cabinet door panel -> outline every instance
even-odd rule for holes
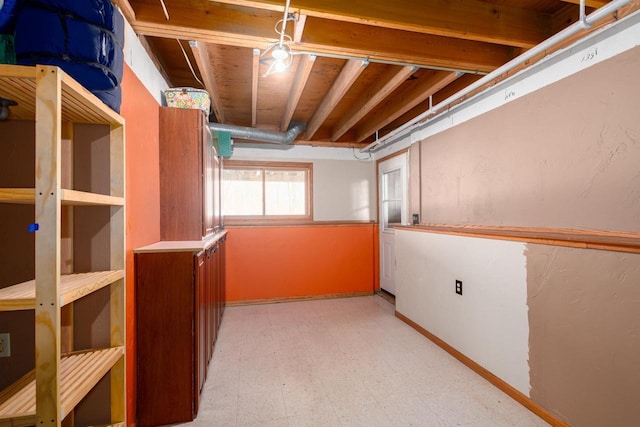
[[[200,110],[160,107],[160,136],[159,147],[160,169],[160,190],[161,240],[201,240],[205,229],[203,215],[204,210],[203,165],[203,128],[206,124],[203,114]]]
[[[196,300],[197,314],[196,330],[195,334],[196,338],[196,344],[195,346],[197,354],[196,371],[196,388],[195,392],[196,396],[194,404],[196,414],[198,410],[199,397],[206,378],[206,371],[208,359],[207,356],[207,295],[206,290],[208,277],[207,272],[207,254],[203,252],[196,257],[197,272],[196,273],[196,282],[197,296]]]
[[[195,345],[194,335],[195,303],[194,268],[193,253],[151,253],[149,254],[136,254],[136,285],[137,401],[138,425],[143,426],[166,424],[193,420],[194,413],[194,399]]]
[[[209,254],[207,262],[208,269],[207,270],[208,274],[207,283],[207,326],[208,330],[207,341],[207,359],[210,360],[213,355],[213,350],[215,338],[214,309],[215,299],[215,295],[213,287],[213,281],[215,277],[215,246],[208,251]]]

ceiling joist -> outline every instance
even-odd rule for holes
[[[321,125],[326,119],[367,66],[368,62],[360,60],[349,60],[344,66],[337,78],[315,112],[306,129],[305,136],[306,139],[311,139]]]
[[[393,69],[374,86],[368,90],[366,94],[355,104],[351,107],[350,111],[346,113],[334,129],[331,140],[336,141],[350,129],[354,126],[376,106],[410,77],[417,69],[411,66],[405,66],[400,68],[396,67]]]
[[[290,89],[286,107],[280,124],[280,131],[284,132],[287,131],[294,113],[307,82],[316,59],[315,55],[303,55],[299,60],[295,78],[294,79],[291,89]]]
[[[257,115],[258,93],[258,89],[260,58],[260,49],[253,49],[252,66],[252,76],[251,95],[252,99],[251,108],[251,127],[257,127]]]
[[[295,51],[306,51],[319,54],[350,55],[355,57],[397,62],[428,67],[435,67],[474,72],[490,72],[519,54],[519,50],[512,47],[423,33],[418,33],[358,23],[345,24],[341,21],[308,16],[305,20],[303,32],[300,25],[293,35],[301,39],[290,47]],[[280,18],[273,12],[262,14],[256,12],[252,14],[227,7],[213,8],[214,3],[204,0],[194,0],[198,4],[202,2],[204,10],[174,7],[170,9],[170,20],[166,21],[160,7],[152,7],[146,3],[137,12],[137,20],[133,28],[138,34],[159,37],[196,40],[208,43],[263,49],[269,44],[278,40],[273,25]],[[371,40],[377,40],[373,46]]]
[[[417,84],[409,86],[406,90],[406,96],[395,97],[391,102],[387,103],[374,114],[369,117],[358,127],[357,132],[356,141],[361,142],[380,129],[392,122],[397,118],[425,100],[438,91],[455,80],[458,76],[456,72],[434,71],[427,71],[425,75],[415,81]]]
[[[351,1],[336,0],[293,0],[289,10],[311,17],[321,18],[348,23],[383,27],[397,30],[459,38],[526,48],[532,47],[551,35],[549,31],[549,17],[543,14],[527,11],[517,7],[503,4],[493,4],[479,0],[460,0],[453,2],[443,2],[439,0],[403,0],[400,7],[397,2],[385,0]],[[219,0],[218,3],[279,12],[284,10],[283,0]]]
[[[306,132],[295,143],[346,147],[368,144],[374,138],[402,125],[476,81],[480,75],[489,73],[578,20],[580,0],[524,0],[516,2],[495,0],[289,0],[163,0],[113,0],[123,9],[137,34],[148,41],[174,86],[200,86],[198,77],[180,60],[174,39],[197,41],[200,48],[188,53],[197,62],[204,85],[212,95],[213,109],[219,120],[229,124],[285,132],[294,120],[308,122]],[[264,73],[271,56],[260,58],[267,48],[279,41],[285,3],[289,5],[289,18],[295,17],[286,28],[284,40],[294,55],[288,71]],[[640,0],[568,39],[556,48],[568,45],[596,28],[639,8]],[[587,14],[611,1],[605,0],[586,0]],[[370,62],[371,66],[363,73],[363,65]],[[166,17],[161,4],[166,4]]]
[[[216,77],[212,67],[211,66],[211,61],[208,52],[207,46],[198,42],[190,43],[190,44],[196,63],[204,84],[205,88],[209,94],[213,111],[219,123],[224,123],[225,121],[224,112],[220,98],[218,94],[218,89]]]

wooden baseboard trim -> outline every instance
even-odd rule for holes
[[[571,427],[568,423],[560,420],[551,413],[533,401],[528,397],[483,367],[419,325],[399,312],[395,310],[395,316],[413,328],[418,332],[430,340],[488,381],[525,407],[545,421],[553,426],[562,427]]]
[[[373,295],[373,291],[366,291],[364,292],[342,293],[300,296],[276,298],[233,301],[228,301],[224,304],[228,307],[252,305],[271,304],[289,302],[293,302],[315,300],[356,297],[369,296]]]

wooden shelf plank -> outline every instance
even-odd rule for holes
[[[96,291],[118,280],[124,278],[124,270],[107,271],[86,273],[78,273],[61,276],[60,285],[60,290],[61,306],[68,304],[88,294]],[[26,310],[35,309],[35,280],[32,280],[1,289],[0,290],[0,311]]]
[[[125,354],[122,346],[107,349],[70,354],[61,359],[61,396],[63,415],[69,414],[82,399],[98,382],[121,358]],[[0,403],[0,425],[7,421],[13,426],[30,425],[35,425],[36,402],[35,397],[35,374],[33,370],[15,384],[20,386],[18,391],[13,390],[9,398]],[[16,389],[12,385],[10,389]]]
[[[10,119],[27,120],[35,120],[35,97],[36,77],[38,73],[46,72],[46,70],[55,70],[62,75],[62,121],[81,123],[99,123],[124,126],[124,118],[112,110],[96,97],[63,71],[55,67],[45,66],[27,66],[0,64],[0,92],[2,96],[18,102],[18,106],[10,107]]]
[[[0,202],[6,203],[19,204],[33,204],[35,196],[34,197],[35,191],[33,188],[0,188]]]
[[[62,205],[96,205],[119,206],[123,206],[125,202],[124,198],[101,194],[78,191],[76,190],[62,189]]]
[[[86,192],[68,189],[61,189],[61,201],[62,205],[75,206],[83,206],[88,205],[101,206],[123,206],[125,202],[124,197],[119,197],[95,193]],[[32,188],[0,188],[0,202],[18,204],[33,204],[35,200],[35,190]]]
[[[393,228],[422,232],[458,235],[473,237],[507,240],[586,249],[594,249],[633,253],[640,253],[640,232],[609,231],[581,229],[566,229],[523,227],[495,226],[465,225],[435,224],[421,224],[414,226],[394,225]]]

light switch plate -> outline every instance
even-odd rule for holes
[[[10,334],[8,333],[0,333],[0,357],[10,357]]]

